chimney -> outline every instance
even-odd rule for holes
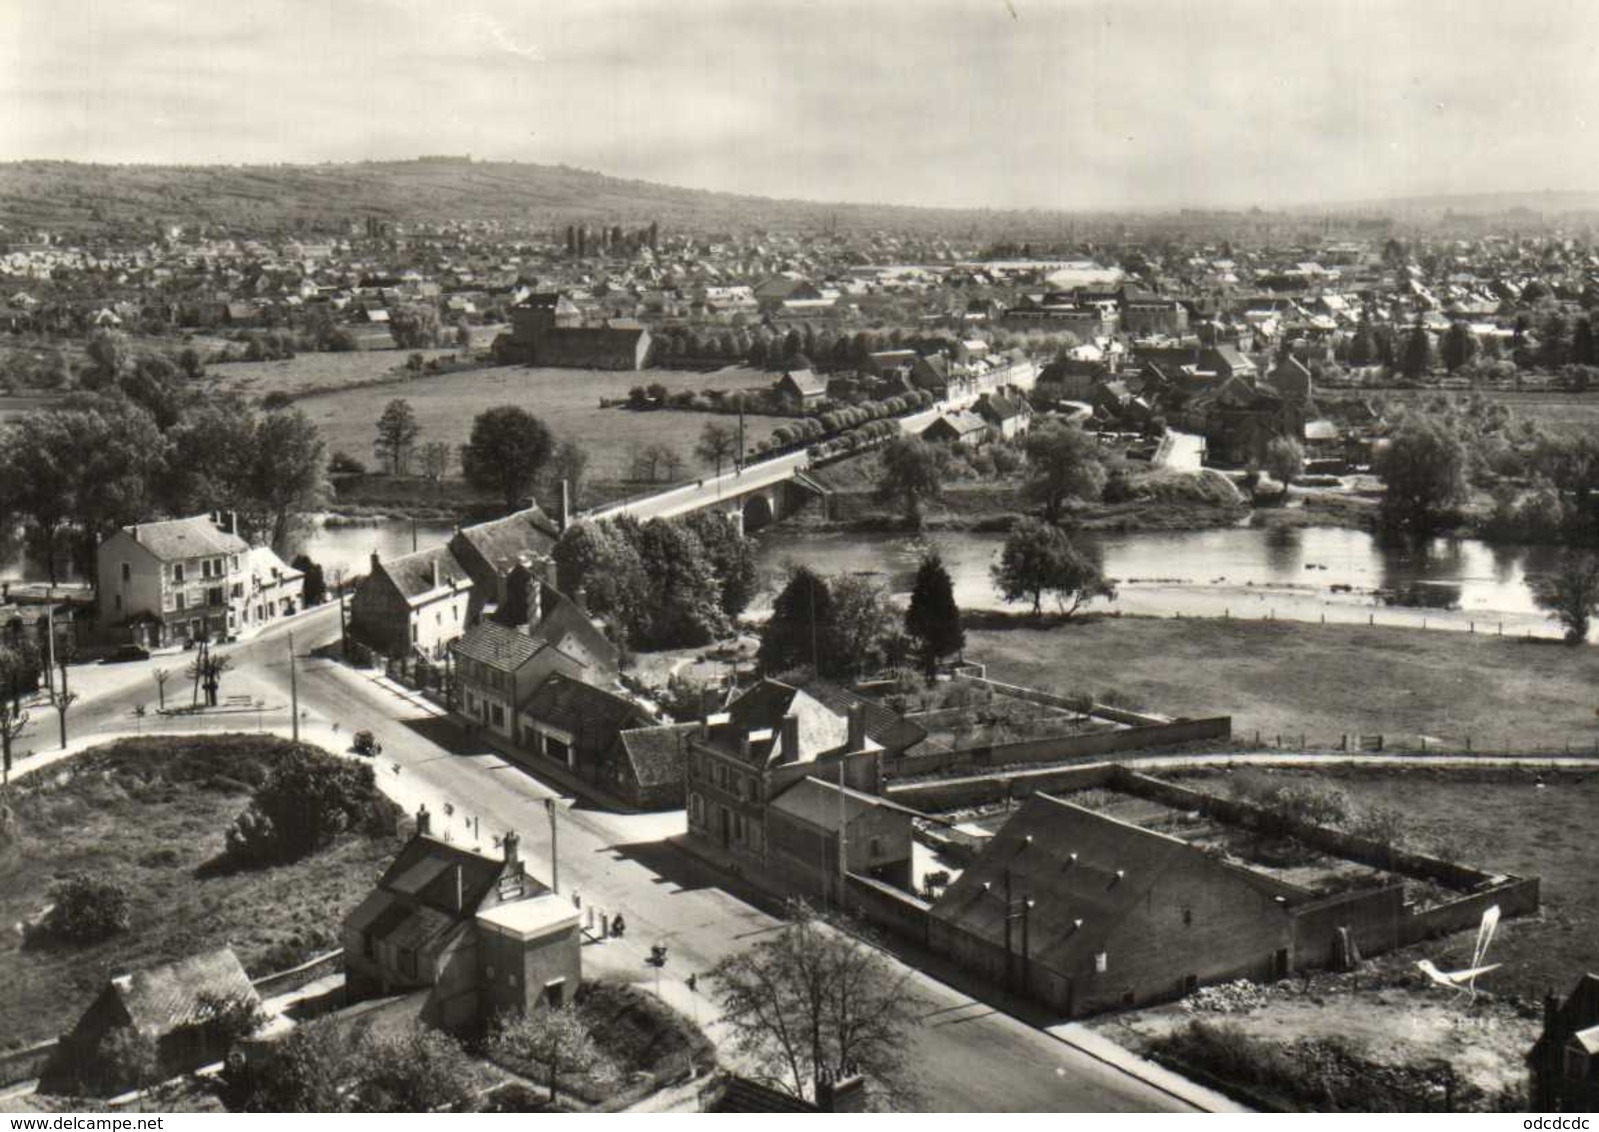
[[[847,715],[848,723],[848,735],[846,749],[846,753],[853,753],[864,750],[866,745],[866,726],[864,705],[856,703],[849,706]]]
[[[230,534],[238,535],[237,511],[228,511],[228,529]]]
[[[379,553],[374,549],[370,555],[370,568],[374,573],[380,568],[381,562]]]
[[[536,626],[543,620],[542,601],[542,593],[543,585],[537,576],[530,576],[526,586],[526,620],[529,627]]]
[[[138,525],[134,525],[128,528],[131,534],[133,539],[136,543],[141,542],[140,532],[140,528]]]
[[[748,729],[740,731],[739,749],[741,758],[747,759],[749,755],[751,744],[751,733]]]
[[[438,588],[441,584],[440,564],[436,556],[431,563],[431,579],[433,588]]]
[[[589,616],[586,591],[585,586],[579,585],[574,587],[570,596],[578,608],[585,616]]]
[[[866,1113],[866,1096],[863,1076],[854,1073],[835,1082],[824,1077],[816,1081],[816,1106],[821,1112],[836,1113]]]
[[[416,816],[416,834],[420,836],[429,836],[431,831],[430,828],[430,815],[425,804],[419,807]]]
[[[513,865],[519,863],[519,848],[520,836],[514,831],[508,831],[504,836],[502,842],[504,861],[507,865]]]
[[[558,519],[558,529],[564,533],[570,521],[570,481],[563,478],[560,485],[560,491]]]
[[[785,764],[797,761],[799,757],[799,719],[797,715],[790,713],[782,717],[781,724],[781,763]]]

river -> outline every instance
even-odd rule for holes
[[[1553,566],[1557,550],[1496,545],[1473,540],[1436,539],[1418,544],[1385,545],[1369,532],[1334,527],[1269,530],[1240,527],[1176,532],[1103,533],[1093,536],[1108,575],[1118,582],[1118,598],[1089,607],[1142,615],[1209,616],[1403,625],[1553,636],[1556,627],[1534,606],[1525,578]],[[787,562],[801,563],[824,573],[855,572],[878,575],[894,594],[907,595],[919,560],[928,549],[937,549],[950,570],[960,606],[972,609],[1003,608],[988,573],[1004,542],[1004,535],[935,531],[919,535],[798,531],[779,528],[759,535],[761,569],[771,591],[779,584]],[[413,528],[408,520],[392,520],[370,525],[317,527],[304,550],[333,576],[341,567],[351,575],[364,573],[373,550],[390,559],[413,549]],[[424,549],[448,540],[451,524],[417,522],[414,545]],[[22,577],[21,560],[14,554],[0,566],[0,577]],[[759,615],[770,603],[770,591],[750,611]]]

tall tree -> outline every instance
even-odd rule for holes
[[[1475,336],[1464,321],[1455,320],[1443,336],[1440,343],[1440,357],[1448,372],[1453,373],[1472,360],[1478,350],[1478,344]]]
[[[880,500],[898,504],[906,521],[914,525],[920,524],[925,503],[938,498],[942,490],[945,455],[941,449],[917,437],[899,436],[884,446],[880,453],[876,495]]]
[[[899,631],[899,616],[884,585],[872,576],[861,574],[840,574],[831,579],[830,584],[836,612],[836,634],[843,668],[848,674],[855,675],[873,670],[886,661],[890,641]]]
[[[1430,336],[1427,330],[1418,323],[1412,327],[1406,337],[1399,368],[1404,376],[1413,380],[1419,379],[1429,372],[1433,363],[1433,350]]]
[[[905,631],[914,643],[924,671],[931,678],[941,658],[963,651],[965,643],[960,611],[954,599],[952,579],[936,551],[924,556],[918,569],[905,619]]]
[[[582,491],[589,462],[588,452],[579,444],[571,440],[563,440],[556,448],[551,464],[551,474],[558,488],[563,481],[566,485],[569,505],[573,511],[581,508]]]
[[[438,344],[442,330],[438,309],[432,303],[415,303],[399,305],[390,312],[390,333],[398,348],[411,350],[432,347]]]
[[[702,544],[689,527],[676,521],[655,519],[641,526],[637,538],[639,557],[649,584],[649,623],[639,643],[647,647],[695,647],[727,635],[730,626],[721,604],[721,590],[711,562]]]
[[[636,546],[611,522],[582,522],[570,525],[562,534],[553,551],[560,590],[575,596],[581,591],[590,613],[608,620],[614,636],[622,643],[635,638],[648,617],[649,582]]]
[[[738,617],[754,597],[759,580],[755,542],[742,534],[735,519],[725,514],[703,511],[692,514],[685,522],[699,540],[710,560],[719,583],[721,609],[730,618]]]
[[[1587,640],[1593,615],[1599,612],[1599,558],[1588,552],[1566,551],[1555,571],[1532,580],[1531,587],[1535,604],[1563,627],[1566,643],[1574,645],[1584,644]]]
[[[536,477],[552,453],[553,440],[547,427],[536,416],[516,406],[506,405],[485,410],[475,418],[469,440],[461,452],[462,471],[468,482],[477,489],[496,493],[508,509],[517,507],[530,493]]]
[[[1302,446],[1290,436],[1276,436],[1268,443],[1263,464],[1266,471],[1281,485],[1284,495],[1303,472],[1305,458]]]
[[[823,922],[802,906],[793,909],[791,922],[778,933],[722,959],[708,974],[736,1051],[761,1068],[763,1081],[796,1097],[814,1099],[819,1081],[838,1081],[857,1073],[863,1075],[879,1107],[903,1106],[915,1096],[911,1038],[921,1007],[908,966],[896,970],[875,948]]]
[[[374,454],[389,464],[391,475],[402,475],[407,469],[411,450],[422,429],[409,402],[404,399],[393,399],[385,406],[376,423],[377,437],[373,445]]]
[[[1028,497],[1043,506],[1045,517],[1050,523],[1057,523],[1069,498],[1098,499],[1103,491],[1107,476],[1096,439],[1077,425],[1058,421],[1048,421],[1031,430],[1024,445],[1029,467],[1025,488]]]
[[[720,476],[724,462],[730,462],[737,452],[737,430],[733,426],[714,421],[708,421],[705,425],[698,444],[695,449],[695,455],[705,463],[712,466],[716,476]]]
[[[838,670],[843,659],[835,645],[836,618],[830,586],[826,580],[805,566],[796,566],[790,571],[787,583],[774,602],[773,611],[761,631],[757,659],[762,672],[771,676],[807,666],[819,674],[830,675]]]
[[[1424,418],[1406,419],[1377,457],[1376,469],[1387,485],[1381,507],[1381,516],[1387,526],[1426,534],[1435,529],[1446,510],[1466,495],[1466,449],[1448,421]]]
[[[548,1076],[551,1104],[557,1102],[560,1079],[577,1071],[594,1069],[602,1060],[603,1055],[579,1007],[567,1005],[559,1008],[538,1009],[521,1016],[508,1016],[499,1021],[490,1036],[489,1048],[495,1059],[542,1069]]]
[[[305,516],[323,506],[328,498],[327,457],[325,445],[314,423],[300,409],[267,414],[257,425],[253,457],[245,486],[246,506],[243,518],[257,539],[264,539],[282,556],[286,556]]]
[[[1034,616],[1040,615],[1043,595],[1053,594],[1068,619],[1085,602],[1097,597],[1114,598],[1115,590],[1105,579],[1097,556],[1076,546],[1058,527],[1028,518],[1017,525],[1006,540],[1000,558],[990,571],[995,583],[1005,601],[1031,600]]]

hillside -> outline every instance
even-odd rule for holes
[[[0,164],[0,222],[9,230],[107,231],[130,224],[203,223],[260,232],[278,230],[344,230],[350,221],[370,217],[399,221],[477,220],[538,227],[590,219],[608,224],[641,225],[654,220],[677,230],[720,232],[766,227],[793,230],[888,228],[946,232],[1060,230],[1060,214],[922,209],[889,205],[832,204],[742,196],[620,179],[563,166],[461,160],[309,165],[225,166],[88,165],[67,162],[33,161]]]

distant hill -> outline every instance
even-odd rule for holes
[[[890,205],[834,204],[742,196],[621,179],[563,166],[428,159],[419,161],[316,165],[230,166],[95,165],[39,161],[0,164],[0,222],[9,229],[108,230],[131,223],[204,223],[260,231],[320,228],[341,232],[350,221],[370,217],[401,221],[489,220],[536,225],[591,221],[638,226],[657,219],[664,227],[709,232],[761,229],[811,230],[880,228],[981,233],[1031,226],[1058,234],[1061,214],[925,209]]]

